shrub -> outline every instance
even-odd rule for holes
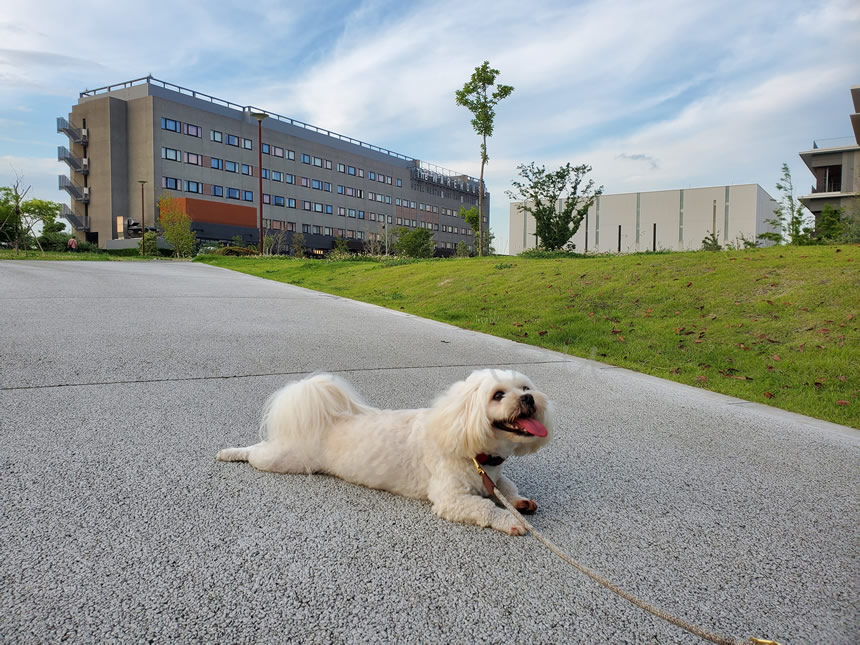
[[[229,246],[211,251],[213,255],[232,256],[249,256],[253,255],[257,252],[253,249],[235,246]]]

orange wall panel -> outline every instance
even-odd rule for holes
[[[191,217],[192,221],[248,227],[254,228],[258,226],[257,217],[257,209],[249,206],[192,198],[183,197],[178,199],[186,213]]]

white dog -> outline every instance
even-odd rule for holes
[[[246,461],[259,470],[283,473],[328,473],[350,482],[414,498],[431,500],[434,513],[448,520],[491,527],[515,536],[525,533],[513,515],[489,499],[471,459],[478,459],[503,495],[520,511],[528,514],[538,509],[535,501],[519,496],[515,485],[501,473],[501,462],[510,456],[533,453],[548,442],[552,433],[551,405],[526,376],[513,371],[488,369],[474,372],[465,380],[456,383],[429,408],[404,410],[380,410],[365,404],[346,382],[331,374],[320,374],[288,385],[271,396],[266,404],[260,430],[262,441],[249,447],[223,449],[215,457],[221,461]]]

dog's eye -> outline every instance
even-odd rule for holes
[[[521,389],[524,391],[528,391],[530,388],[527,386],[523,386]]]
[[[506,394],[502,391],[498,391],[493,395],[493,400],[497,401],[501,400],[504,396]]]

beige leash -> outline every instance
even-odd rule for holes
[[[707,641],[721,645],[781,645],[776,641],[751,637],[746,640],[738,640],[707,631],[642,600],[622,589],[600,575],[574,560],[543,536],[526,520],[500,492],[493,481],[475,458],[471,459],[489,494],[494,495],[521,523],[533,536],[550,550],[566,562],[590,578],[636,606]]]

